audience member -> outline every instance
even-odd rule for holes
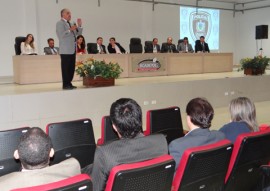
[[[17,188],[34,186],[44,184],[61,180],[81,173],[80,170],[80,164],[76,159],[72,158],[66,160],[58,164],[49,167],[50,157],[54,156],[54,151],[52,147],[52,143],[50,138],[44,131],[37,127],[33,127],[21,136],[18,148],[14,153],[14,157],[20,160],[22,167],[22,172],[14,172],[0,177],[1,190],[6,191]]]
[[[106,49],[104,45],[103,44],[103,39],[102,37],[98,37],[97,39],[97,43],[93,46],[89,47],[90,49],[89,48],[88,53],[95,54],[106,54]]]
[[[162,45],[161,52],[164,53],[173,53],[171,52],[175,53],[179,53],[178,52],[175,45],[173,44],[172,43],[173,40],[172,37],[168,37],[167,39],[167,43],[163,43]]]
[[[44,51],[45,55],[54,55],[59,54],[59,48],[54,46],[54,39],[50,38],[46,41],[48,42],[48,47],[44,47]]]
[[[138,162],[151,159],[168,153],[167,143],[165,137],[162,135],[156,135],[144,136],[142,129],[142,113],[141,108],[133,99],[123,98],[118,100],[111,105],[110,114],[114,130],[116,131],[120,139],[96,148],[93,166],[91,165],[81,171],[87,173],[92,177],[94,191],[100,191],[105,189],[106,183],[110,172],[113,167],[121,164]]]
[[[220,131],[224,133],[227,139],[234,143],[238,135],[244,133],[251,132],[255,132],[259,130],[258,125],[256,119],[256,110],[254,105],[249,98],[245,97],[239,97],[235,99],[233,99],[230,103],[229,107],[231,118],[231,122],[223,126],[220,130]]]
[[[187,37],[184,37],[183,42],[179,43],[177,47],[177,49],[179,52],[186,53],[193,53],[194,51],[191,44],[189,44],[188,39]]]
[[[86,47],[85,44],[85,40],[83,35],[78,35],[77,38],[77,44],[76,53],[79,54],[85,54],[86,53],[86,49],[84,48]]]
[[[200,40],[196,41],[195,47],[195,51],[196,53],[199,52],[206,52],[210,53],[209,47],[207,43],[205,42],[205,38],[206,37],[202,36],[201,35]]]
[[[148,53],[158,53],[162,50],[160,50],[160,45],[158,43],[158,39],[156,38],[154,38],[152,42],[152,45],[150,46],[146,46],[145,48],[145,52]]]
[[[200,146],[209,144],[214,143],[220,140],[225,139],[225,135],[221,132],[217,131],[210,131],[211,122],[214,116],[214,111],[210,103],[206,99],[202,98],[194,98],[188,103],[186,108],[187,118],[187,124],[189,131],[185,136],[177,139],[173,141],[169,144],[169,149],[170,155],[172,155],[176,163],[176,171],[179,164],[182,156],[185,150],[192,147]]]
[[[108,52],[112,54],[114,53],[118,54],[122,54],[126,53],[125,49],[118,43],[116,41],[114,37],[111,37],[110,40],[110,42],[107,47],[108,48]]]
[[[20,47],[21,51],[21,55],[37,55],[37,52],[36,47],[34,42],[34,38],[32,34],[28,34],[26,37],[25,41],[21,43]]]

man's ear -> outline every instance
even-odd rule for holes
[[[19,159],[19,155],[18,150],[15,150],[14,153],[14,157],[15,159]]]
[[[54,155],[54,149],[52,147],[49,154],[49,155],[51,159]]]

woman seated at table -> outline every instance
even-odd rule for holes
[[[235,99],[233,99],[230,103],[229,107],[231,118],[231,122],[223,126],[220,130],[220,131],[224,133],[227,139],[234,143],[238,135],[242,134],[243,133],[254,132],[258,131],[258,125],[256,119],[256,110],[254,104],[249,98],[245,97],[239,97]]]
[[[111,39],[110,37],[110,42],[107,48],[108,48],[108,52],[111,54],[116,54],[114,53],[119,54],[123,54],[127,52],[125,50],[119,43],[115,42],[115,38],[113,36]]]
[[[37,55],[37,52],[36,47],[34,43],[34,38],[32,34],[28,34],[26,37],[25,41],[21,43],[20,47],[21,51],[21,55]]]
[[[80,36],[77,36],[77,44],[76,53],[79,54],[85,54],[86,53],[85,44],[85,40],[83,36],[82,35],[78,35]]]

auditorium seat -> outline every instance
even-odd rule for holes
[[[225,191],[239,190],[252,190],[256,189],[257,185],[259,182],[261,177],[260,174],[260,166],[269,164],[270,158],[270,130],[264,130],[266,131],[255,132],[242,134],[238,136],[234,144],[234,147],[230,161],[229,167],[226,175],[225,184]]]
[[[20,46],[22,42],[24,42],[26,37],[18,36],[20,37],[16,37],[15,40],[14,49],[15,47],[15,53],[16,55],[20,55],[21,54],[21,50]]]
[[[152,41],[145,41],[145,44],[144,49],[145,53],[151,53],[153,52],[148,50],[152,50],[152,45],[153,47]]]
[[[261,185],[259,185],[258,189],[264,191],[270,191],[270,164],[266,165],[262,165],[260,168],[262,174],[262,178],[261,181],[262,179]]]
[[[130,46],[129,44],[130,49],[130,53],[142,53],[143,51],[142,45],[141,43],[141,39],[139,38],[131,38],[130,41]]]
[[[168,144],[173,140],[181,137],[184,136],[180,108],[178,107],[170,107],[168,108],[152,110],[147,111],[146,122],[146,128],[145,135],[160,133],[164,134],[166,137]]]
[[[232,155],[233,144],[228,140],[223,140],[216,143],[211,144],[207,145],[190,148],[185,151],[181,159],[173,181],[172,187],[172,191],[197,191],[201,190],[210,191],[222,191],[224,187],[224,181],[226,173],[230,161],[231,153]]]
[[[97,140],[97,145],[102,145],[111,141],[118,140],[119,138],[117,134],[114,130],[112,126],[112,124],[111,120],[109,116],[105,116],[102,118],[101,131],[101,138]]]
[[[178,41],[178,45],[183,42],[184,42],[184,39],[179,39]]]
[[[170,191],[174,174],[175,162],[171,156],[167,155],[162,155],[164,156],[159,157],[149,160],[135,163],[125,164],[120,165],[113,168],[112,169],[109,175],[108,181],[107,182],[105,191],[130,191],[128,190],[136,191],[140,191],[144,190],[151,191]]]
[[[30,128],[28,127],[22,127],[24,128],[20,128],[3,131],[0,131],[0,176],[2,176],[9,173],[22,170],[21,169],[21,165],[20,161],[15,159],[13,155],[14,155],[14,151],[18,148],[18,146],[20,139],[21,135],[26,132]]]
[[[91,50],[95,49],[97,43],[87,43],[87,50],[88,54],[97,54],[97,52],[92,52]],[[93,48],[92,49],[92,47],[93,47]]]
[[[68,158],[73,157],[77,159],[80,163],[81,168],[83,168],[89,164],[92,164],[96,147],[94,134],[91,119],[81,119],[79,120],[71,121],[54,123],[48,124],[46,128],[46,132],[51,138],[55,152],[54,156],[50,164],[56,164]]]
[[[47,190],[56,191],[92,191],[93,189],[93,187],[91,179],[88,175],[84,174],[80,174],[66,179],[55,182],[42,185],[34,186],[30,187],[20,188],[12,190],[13,191],[49,191]]]

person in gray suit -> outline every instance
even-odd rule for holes
[[[183,154],[186,149],[194,147],[199,146],[205,145],[217,142],[217,141],[225,139],[225,135],[221,132],[217,131],[210,131],[209,129],[214,115],[214,111],[210,103],[206,99],[202,98],[194,98],[188,103],[186,108],[187,118],[187,125],[190,131],[183,137],[176,139],[169,144],[169,153],[174,159],[176,163],[176,171],[178,167]]]
[[[59,54],[59,48],[54,46],[54,39],[50,38],[46,41],[48,42],[48,47],[44,47],[44,51],[45,55],[55,55]]]
[[[79,162],[75,158],[71,158],[52,166],[49,166],[50,158],[54,156],[54,151],[52,147],[52,143],[50,137],[41,129],[37,127],[33,127],[21,136],[18,148],[14,153],[15,158],[20,160],[22,167],[22,172],[14,172],[0,177],[1,191],[7,191],[12,189],[26,187],[30,187],[49,183],[62,180],[75,175],[80,174],[80,166]]]
[[[93,191],[99,191],[104,190],[110,172],[112,168],[118,165],[128,163],[132,163],[151,159],[168,153],[168,148],[167,143],[165,137],[161,134],[146,136],[143,135],[142,126],[142,112],[140,106],[133,99],[123,98],[118,100],[111,105],[110,114],[114,130],[116,131],[120,139],[104,145],[97,147],[95,154],[93,165],[91,165],[86,169],[82,171],[88,174],[92,177],[93,185]]]
[[[63,85],[63,89],[68,90],[75,89],[76,87],[77,86],[73,86],[71,82],[72,82],[75,70],[76,54],[76,36],[82,34],[82,23],[81,19],[77,19],[77,23],[78,24],[74,23],[71,24],[71,14],[70,10],[66,9],[62,9],[61,12],[61,20],[57,22],[56,27],[56,31],[59,41],[59,53],[61,57],[61,65],[62,75]]]
[[[187,37],[184,37],[183,42],[179,43],[177,47],[177,49],[179,52],[186,53],[193,53],[194,51],[191,44],[189,44],[188,39]]]

